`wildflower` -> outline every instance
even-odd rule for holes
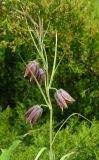
[[[38,72],[38,74],[37,79],[40,84],[42,84],[43,80],[44,82],[45,76],[45,71],[44,70],[40,68]]]
[[[39,64],[35,61],[30,61],[26,68],[24,73],[24,77],[28,77],[30,81],[33,79],[33,76],[37,77],[39,68]]]
[[[67,104],[72,103],[75,101],[70,95],[70,94],[63,89],[60,89],[56,91],[54,96],[55,96],[56,101],[59,106],[60,106],[62,110],[62,112],[64,108],[68,108]]]
[[[27,120],[30,124],[35,124],[40,117],[41,117],[43,110],[39,105],[35,105],[29,109],[25,114],[25,116]]]

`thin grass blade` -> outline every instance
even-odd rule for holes
[[[11,155],[12,155],[13,151],[14,151],[21,141],[19,140],[15,140],[17,141],[14,141],[10,147],[8,148],[10,149],[4,149],[0,150],[2,151],[1,157],[0,155],[0,160],[9,160]]]
[[[43,147],[39,152],[34,160],[38,160],[41,155],[46,149],[46,147]]]
[[[60,160],[65,160],[69,158],[71,158],[69,157],[77,152],[72,152],[70,153],[69,153],[63,156]]]

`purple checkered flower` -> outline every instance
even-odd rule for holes
[[[43,81],[44,83],[45,77],[45,71],[44,70],[40,68],[38,72],[38,74],[37,79],[40,84],[42,84]]]
[[[76,100],[72,98],[68,92],[63,89],[60,89],[56,91],[54,96],[55,96],[56,101],[58,105],[59,105],[62,110],[62,112],[64,108],[68,108],[67,104],[72,103]]]
[[[30,61],[28,65],[27,65],[25,70],[24,73],[24,77],[28,77],[28,78],[31,82],[33,78],[33,76],[37,77],[39,69],[39,64],[34,60],[35,61]]]
[[[29,109],[25,114],[25,116],[27,120],[30,124],[35,124],[40,117],[41,117],[43,110],[39,105],[35,105]]]

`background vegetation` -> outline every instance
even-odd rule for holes
[[[47,109],[45,109],[42,118],[39,123],[32,128],[32,133],[30,126],[25,121],[24,114],[26,110],[34,104],[38,103],[43,101],[41,96],[34,84],[31,85],[27,79],[24,79],[23,75],[25,66],[22,61],[23,58],[27,62],[38,57],[37,52],[30,35],[23,12],[27,15],[27,20],[31,30],[34,30],[33,25],[31,22],[31,17],[38,25],[39,19],[43,19],[43,25],[44,31],[49,26],[47,34],[44,41],[49,61],[49,72],[51,71],[53,59],[55,42],[55,32],[57,29],[58,35],[58,51],[57,64],[62,57],[63,58],[57,71],[53,84],[54,87],[59,88],[61,87],[68,91],[77,101],[62,114],[57,106],[53,97],[53,92],[51,93],[54,110],[54,132],[56,132],[59,126],[61,121],[65,120],[69,115],[75,112],[80,113],[92,121],[92,123],[87,122],[81,118],[75,116],[66,123],[58,135],[54,145],[55,154],[56,160],[60,159],[62,155],[72,151],[76,151],[76,154],[72,155],[70,159],[81,160],[85,160],[89,159],[92,160],[99,159],[99,122],[98,124],[99,116],[99,6],[99,0],[56,0],[58,1],[52,0],[27,0],[23,1],[17,0],[2,0],[0,3],[0,62],[1,65],[0,70],[0,103],[1,107],[0,118],[0,148],[8,148],[15,139],[22,138],[22,142],[17,149],[15,153],[17,156],[12,155],[12,159],[25,160],[30,160],[34,158],[42,146],[49,146],[47,139],[49,138],[48,121],[49,121]],[[47,158],[46,150],[42,158],[42,159],[46,160]],[[25,135],[28,131],[30,134]]]

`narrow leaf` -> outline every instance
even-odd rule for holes
[[[19,140],[15,140],[17,141],[14,141],[10,147],[8,148],[10,149],[1,149],[2,153],[0,157],[0,160],[9,160],[11,155],[16,148],[19,144],[21,141]]]
[[[72,152],[70,153],[69,153],[63,156],[60,160],[66,160],[66,158],[68,158],[73,154],[76,152]]]
[[[46,149],[46,147],[43,147],[39,152],[36,157],[35,160],[38,160],[41,155]]]

